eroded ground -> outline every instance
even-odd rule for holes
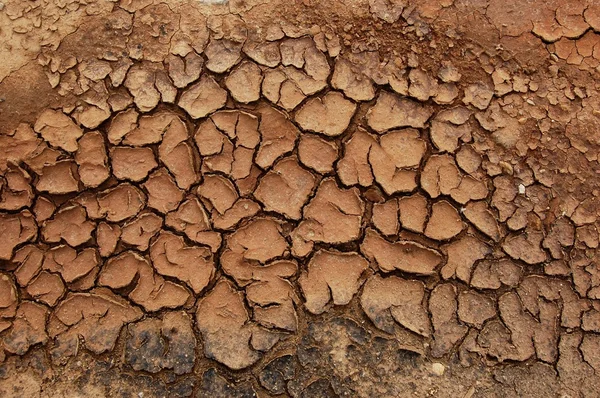
[[[600,6],[593,1],[397,1],[211,2],[162,0],[78,1],[9,0],[0,4],[0,34],[3,58],[0,77],[0,396],[246,397],[423,396],[456,397],[598,397],[600,393],[600,269],[598,265],[600,110]]]

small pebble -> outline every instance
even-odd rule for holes
[[[443,364],[439,363],[433,363],[431,369],[434,374],[438,376],[442,376],[443,375],[445,371],[445,367]]]

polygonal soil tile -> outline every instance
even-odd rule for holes
[[[251,199],[240,198],[235,202],[231,208],[226,211],[223,215],[218,214],[218,212],[213,212],[212,217],[213,225],[215,229],[226,230],[233,230],[241,221],[258,213],[261,209],[260,205]]]
[[[16,251],[14,256],[12,262],[19,265],[14,272],[14,275],[18,284],[22,287],[28,285],[31,280],[38,274],[42,267],[42,263],[44,258],[44,250],[32,244],[28,244]]]
[[[195,133],[194,138],[196,145],[198,148],[201,156],[205,156],[216,155],[222,152],[225,142],[228,138],[225,134],[218,129],[214,122],[213,118],[209,118],[209,119],[201,123]]]
[[[483,259],[488,255],[492,253],[492,249],[482,241],[470,235],[465,235],[464,237],[443,247],[443,249],[447,254],[447,262],[441,270],[441,274],[444,279],[455,277],[467,283],[471,280],[471,276],[473,268],[476,262]]]
[[[42,196],[38,196],[35,203],[33,208],[33,212],[38,223],[41,223],[47,220],[53,215],[56,208],[53,202],[49,199]]]
[[[423,275],[429,275],[434,274],[436,269],[441,263],[443,258],[439,252],[415,242],[409,241],[405,241],[389,242],[374,231],[368,228],[360,248],[362,253],[377,264],[380,270],[384,272],[391,272],[396,270]]]
[[[152,208],[164,214],[169,212],[175,210],[183,199],[184,192],[178,187],[173,179],[166,169],[162,168],[152,173],[143,186],[148,193],[148,199],[147,203],[148,207]]]
[[[59,111],[47,109],[39,116],[34,126],[35,131],[39,133],[43,139],[53,146],[61,148],[68,152],[75,152],[77,149],[77,140],[83,135],[83,131],[80,127],[76,125],[70,117]]]
[[[184,123],[178,118],[173,120],[165,132],[161,143],[158,150],[160,160],[174,176],[178,186],[182,189],[187,190],[199,180],[197,161],[192,146],[187,142],[188,138],[188,132]]]
[[[139,115],[137,111],[133,108],[130,108],[115,115],[111,121],[107,131],[108,140],[112,145],[119,145],[126,136],[137,128]]]
[[[482,82],[480,82],[473,84],[469,85],[465,90],[464,94],[463,103],[467,105],[471,104],[476,108],[481,110],[485,110],[489,105],[494,93],[492,89]]]
[[[150,250],[150,257],[155,270],[162,275],[175,278],[185,283],[198,295],[211,281],[215,272],[215,265],[210,250],[204,247],[194,246],[189,246],[185,243],[183,238],[170,232],[162,231],[157,238],[152,244]]]
[[[191,51],[182,59],[175,55],[170,54],[165,61],[170,76],[176,88],[183,88],[200,77],[204,61],[202,57]]]
[[[254,61],[261,65],[273,68],[277,67],[281,61],[281,54],[279,48],[279,43],[275,42],[260,42],[246,41],[243,48],[245,54]]]
[[[378,275],[373,275],[366,282],[360,298],[361,307],[377,328],[392,334],[396,323],[418,334],[428,337],[431,333],[431,327],[428,315],[423,303],[426,288],[422,282],[413,280],[407,280],[394,276],[383,278]],[[398,295],[397,292],[404,292]]]
[[[105,264],[98,278],[98,285],[119,289],[135,285],[128,296],[132,301],[142,306],[147,311],[157,311],[167,308],[176,308],[185,305],[191,297],[190,292],[181,285],[168,281],[156,274],[147,259],[132,251],[126,251],[115,257],[110,258]]]
[[[141,148],[127,147],[120,146],[111,148],[110,155],[112,169],[114,176],[121,180],[125,179],[137,182],[141,181],[147,177],[150,172],[158,166],[157,161],[151,148],[143,147]]]
[[[384,235],[389,236],[397,234],[399,230],[398,207],[398,203],[396,199],[391,199],[382,203],[374,203],[372,211],[372,222],[376,229],[380,231]]]
[[[149,246],[150,239],[160,231],[163,223],[163,218],[153,213],[149,212],[140,215],[123,225],[121,229],[121,233],[120,237],[122,242],[128,245],[135,246],[137,250],[146,251]]]
[[[100,257],[107,257],[113,254],[116,249],[118,243],[121,235],[121,227],[118,225],[112,225],[104,222],[100,222],[97,227],[96,232],[96,242],[98,246]]]
[[[181,203],[177,210],[167,214],[165,220],[166,225],[180,232],[185,233],[188,238],[199,243],[205,243],[209,238],[209,234],[216,234],[219,243],[216,245],[220,247],[220,235],[215,232],[211,232],[211,223],[208,214],[198,198],[190,198]],[[214,245],[208,244],[212,247]]]
[[[466,226],[459,214],[457,209],[452,206],[448,201],[440,201],[433,204],[431,214],[426,226],[424,234],[431,239],[440,240],[448,240],[459,234]]]
[[[250,347],[249,342],[253,335],[254,325],[249,322],[248,311],[244,303],[243,293],[236,291],[228,281],[220,280],[211,292],[199,301],[196,313],[196,324],[201,333],[204,344],[204,352],[207,357],[215,360],[234,370],[243,369],[257,362],[261,357],[259,353]]]
[[[538,264],[546,261],[548,257],[545,251],[541,247],[541,243],[544,237],[542,232],[527,229],[529,230],[523,232],[506,238],[502,245],[503,250],[511,257],[516,260],[521,260],[529,264]]]
[[[276,159],[285,154],[290,152],[294,149],[296,140],[299,134],[299,130],[295,126],[286,116],[286,115],[272,107],[262,105],[257,109],[261,116],[259,127],[261,139],[260,145],[254,162],[260,167],[265,169],[273,165]]]
[[[419,164],[426,149],[426,143],[419,138],[419,133],[415,130],[406,130],[402,131],[393,131],[384,135],[380,139],[380,145],[372,145],[369,153],[368,160],[372,167],[372,171],[376,181],[381,185],[388,194],[392,194],[396,192],[409,192],[417,188],[417,184],[416,179],[417,175],[415,171],[401,169],[407,167],[413,167]]]
[[[480,155],[474,150],[472,146],[468,145],[462,145],[458,152],[456,154],[456,161],[459,167],[464,171],[469,174],[473,174],[478,170],[481,165],[482,161],[481,155]]]
[[[498,223],[494,214],[488,206],[486,202],[482,201],[475,202],[469,202],[466,206],[463,212],[468,221],[470,221],[475,227],[496,242],[500,239],[500,231]]]
[[[3,342],[4,349],[9,352],[18,355],[23,355],[33,346],[39,344],[45,344],[48,340],[48,335],[46,332],[46,322],[48,315],[48,310],[45,306],[29,301],[23,301],[19,306],[14,320],[12,326],[4,337]]]
[[[24,123],[20,123],[15,129],[5,134],[0,135],[0,171],[4,171],[9,163],[18,164],[22,161],[29,158],[40,146],[44,146],[43,140],[35,133],[29,124]]]
[[[56,305],[59,300],[65,293],[65,286],[60,276],[45,271],[41,271],[26,288],[28,294],[37,301],[39,301],[52,307]]]
[[[23,243],[34,240],[37,236],[37,227],[33,215],[28,211],[26,210],[17,214],[12,214],[0,213],[0,231],[2,231],[2,238],[0,241],[0,260],[10,260],[13,255],[13,251],[15,247]]]
[[[186,374],[192,371],[195,361],[196,340],[190,316],[183,312],[168,312],[161,319],[149,318],[128,326],[127,338],[125,348],[125,361],[136,371],[142,370],[147,372],[154,373],[171,368],[176,375]]]
[[[493,260],[485,260],[478,263],[473,272],[470,285],[479,289],[498,289],[503,285],[511,287],[516,287],[520,282],[523,271],[521,267],[510,259],[504,258],[505,259]]]
[[[234,185],[226,178],[219,175],[206,175],[202,183],[198,188],[197,193],[207,204],[211,209],[215,209],[218,213],[223,214],[229,209],[231,208],[238,198],[238,195]]]
[[[342,183],[347,186],[358,185],[367,187],[372,185],[374,179],[369,159],[372,147],[377,146],[377,140],[370,134],[359,127],[354,131],[350,137],[344,144],[343,157],[336,163],[336,171]]]
[[[336,60],[334,72],[331,81],[332,86],[336,89],[343,91],[346,96],[356,101],[371,101],[375,96],[375,90],[373,82],[366,76],[362,73],[357,68],[344,58],[339,57]]]
[[[44,270],[60,274],[66,283],[74,282],[90,273],[100,262],[100,258],[98,252],[93,248],[86,248],[78,252],[78,251],[66,245],[59,245],[51,248],[46,252],[42,266]]]
[[[411,69],[408,75],[409,83],[410,81],[409,91],[409,95],[413,97],[422,102],[427,101],[431,97],[436,96],[438,89],[438,85],[436,79],[428,76],[426,72],[420,69]]]
[[[302,129],[323,134],[331,137],[341,135],[348,127],[351,119],[356,109],[356,104],[344,98],[342,94],[338,92],[329,92],[321,98],[315,98],[308,101],[296,114],[295,119]]]
[[[182,108],[194,119],[202,118],[224,106],[227,100],[227,92],[219,86],[217,82],[211,77],[207,75],[203,75],[199,82],[188,88],[181,96],[177,104]]]
[[[16,211],[25,207],[30,207],[34,198],[33,190],[31,184],[32,177],[24,170],[18,167],[11,167],[2,175],[0,175],[0,210]]]
[[[430,135],[432,142],[440,151],[455,152],[459,146],[459,140],[469,141],[471,134],[471,129],[469,125],[465,124],[458,126],[448,122],[443,122],[436,119],[431,122]]]
[[[461,340],[468,331],[469,328],[459,323],[457,314],[458,306],[456,288],[452,285],[447,283],[437,285],[430,295],[429,304],[429,311],[431,314],[434,331],[431,355],[437,358],[442,356],[449,352],[457,342]]]
[[[75,155],[75,160],[78,165],[78,172],[81,182],[87,187],[95,188],[104,182],[110,175],[110,171],[108,167],[108,159],[104,139],[100,132],[95,131],[87,133],[78,140],[78,149]]]
[[[309,172],[298,165],[298,160],[294,157],[288,157],[283,159],[276,163],[272,169],[261,178],[254,194],[255,198],[265,205],[265,210],[279,213],[290,219],[297,220],[301,218],[301,211],[308,199],[315,185],[315,177]]]
[[[303,165],[312,169],[321,174],[325,174],[333,171],[334,164],[338,157],[338,148],[335,142],[331,142],[312,134],[302,134],[298,146],[298,158]]]
[[[413,194],[415,195],[401,197],[398,202],[399,217],[400,223],[402,227],[411,231],[419,233],[423,233],[425,228],[425,224],[428,214],[428,203],[426,198],[420,194]]]
[[[287,249],[288,245],[285,239],[282,235],[282,229],[280,223],[271,218],[256,218],[227,237],[227,247],[235,253],[243,254],[244,259],[257,261],[263,264],[268,261],[283,255]]]
[[[208,59],[205,66],[212,72],[219,73],[223,73],[227,71],[237,64],[241,59],[241,50],[243,46],[243,42],[239,42],[227,39],[211,39],[204,51],[204,52]]]
[[[299,279],[300,286],[306,299],[305,306],[311,313],[319,314],[325,311],[330,301],[335,305],[347,305],[358,291],[363,282],[359,279],[370,263],[357,253],[345,253],[320,250],[310,260],[307,271],[303,271]]]
[[[233,277],[238,285],[245,288],[247,301],[252,310],[252,319],[266,328],[275,328],[294,333],[299,325],[294,303],[298,301],[292,285],[287,279],[296,274],[298,266],[294,261],[280,260],[263,265],[259,265],[246,260],[241,253],[227,249],[221,256],[220,261],[225,273]]]
[[[97,202],[101,216],[110,222],[119,222],[134,216],[138,214],[144,206],[146,199],[144,194],[136,187],[127,183],[123,183],[102,192],[98,195]],[[90,209],[88,209],[88,215],[90,215]]]
[[[71,160],[62,160],[50,165],[44,166],[41,171],[36,185],[37,191],[46,192],[52,194],[66,194],[76,192],[79,190],[79,185],[78,180],[76,177],[76,163]]]
[[[57,340],[64,342],[78,340],[80,335],[84,339],[86,348],[94,353],[99,354],[112,350],[123,326],[141,318],[143,314],[142,310],[129,304],[126,300],[104,288],[97,288],[89,292],[83,293],[70,293],[58,306],[52,315],[59,323],[58,333],[51,331]]]
[[[329,178],[323,180],[319,186],[315,195],[304,209],[303,219],[293,233],[293,249],[296,255],[305,256],[311,249],[314,242],[320,242],[337,244],[351,241],[357,239],[360,234],[360,228],[364,211],[364,204],[356,188],[348,189],[339,189],[334,179]]]
[[[149,115],[145,115],[139,118],[139,124],[134,122],[137,118],[136,114],[132,116],[132,120],[124,124],[127,128],[116,137],[116,142],[111,141],[111,143],[132,146],[136,147],[141,146],[160,143],[166,133],[172,129],[176,130],[176,136],[180,136],[179,131],[185,128],[180,118],[175,113],[168,111],[161,111]],[[109,141],[111,136],[109,130]]]
[[[377,100],[376,104],[368,110],[366,117],[368,125],[376,131],[380,133],[394,128],[405,127],[424,128],[427,121],[433,113],[433,109],[427,105],[422,105],[409,99],[403,98],[385,91],[382,91]]]
[[[44,241],[51,243],[57,243],[63,240],[71,246],[76,247],[88,241],[92,238],[92,233],[95,228],[95,224],[87,219],[87,214],[85,210],[82,206],[76,204],[71,206],[64,207],[57,212],[53,218],[44,223],[41,230]]]
[[[454,188],[458,187],[461,181],[460,173],[453,159],[450,155],[432,155],[427,161],[421,173],[421,177],[420,181],[422,188],[433,198],[437,198],[440,194],[449,195]]]
[[[155,72],[149,69],[145,69],[145,65],[134,65],[128,72],[124,84],[134,98],[134,101],[138,109],[142,112],[149,112],[157,106],[161,98],[160,93],[155,86]]]
[[[17,310],[18,300],[17,289],[13,281],[8,274],[0,273],[0,321],[3,321],[3,318],[13,318],[15,315]]]
[[[478,328],[482,327],[485,321],[496,316],[496,310],[494,301],[487,296],[473,291],[462,291],[458,297],[458,315],[460,320],[466,323],[474,326]]]
[[[235,100],[242,103],[248,103],[256,101],[260,98],[260,92],[262,80],[262,76],[261,69],[255,64],[251,62],[243,62],[232,71],[225,79],[225,85]]]

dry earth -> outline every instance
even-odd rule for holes
[[[600,397],[600,165],[600,3],[594,0],[315,0],[293,1],[239,0],[1,0],[0,9],[0,397],[8,397],[544,397]]]

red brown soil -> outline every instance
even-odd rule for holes
[[[598,264],[600,215],[600,7],[593,0],[464,2],[459,0],[229,1],[151,0],[37,1],[5,0],[0,6],[0,168],[0,396],[270,397],[406,396],[475,397],[600,397],[600,268]]]

